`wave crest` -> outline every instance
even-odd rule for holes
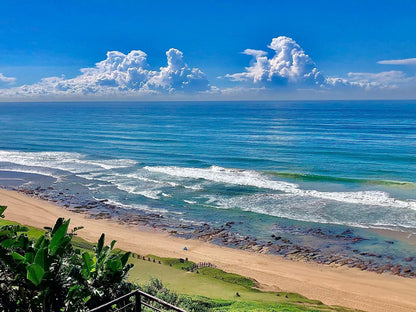
[[[153,167],[147,166],[144,169],[151,172],[165,174],[181,178],[200,179],[208,180],[214,182],[255,187],[263,189],[268,189],[293,195],[317,198],[353,204],[357,204],[398,208],[411,209],[416,210],[416,201],[411,200],[407,201],[390,197],[386,192],[378,191],[335,192],[325,192],[314,190],[301,189],[298,184],[281,181],[273,180],[268,176],[259,172],[250,170],[232,169],[215,166],[207,168],[191,168],[171,166],[157,166]]]

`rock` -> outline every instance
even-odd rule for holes
[[[352,235],[353,233],[354,232],[350,229],[345,230],[344,232],[340,233],[345,236],[348,235]]]
[[[387,271],[392,270],[390,269],[394,266],[392,264],[388,264],[381,267],[381,269],[385,270],[383,271]]]
[[[342,266],[347,264],[353,261],[352,259],[348,258],[346,259],[340,259],[337,263]]]
[[[265,247],[260,250],[259,251],[259,252],[264,254],[265,253],[269,253],[270,252],[270,248],[269,247]]]
[[[391,273],[395,275],[399,275],[401,271],[401,266],[399,265],[397,265],[392,268],[391,269]]]
[[[362,252],[359,254],[363,256],[374,257],[380,258],[382,257],[381,255],[367,252]]]
[[[362,241],[366,239],[359,237],[355,237],[351,239],[351,242],[354,244]]]
[[[252,250],[258,252],[262,250],[263,248],[263,246],[261,245],[253,245],[251,248]]]

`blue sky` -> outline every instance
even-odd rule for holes
[[[0,78],[0,99],[9,100],[52,96],[56,98],[78,98],[100,96],[118,98],[180,97],[217,99],[237,97],[266,98],[286,97],[337,98],[416,98],[416,46],[416,1],[349,1],[85,1],[2,1],[0,5]],[[135,50],[146,52],[145,74],[124,77],[128,70],[112,72],[108,62],[98,69],[95,64],[106,59],[107,51],[118,51],[126,55]],[[182,54],[171,51],[172,62],[181,59],[177,69],[167,64],[167,50],[174,48]],[[273,49],[268,48],[274,38],[289,38],[282,41]],[[289,56],[273,58],[286,49],[297,50]],[[291,63],[300,56],[301,61],[310,64],[305,68]],[[94,68],[82,76],[80,68]],[[377,63],[384,60],[403,60],[386,64]],[[46,77],[59,77],[48,81],[39,82]],[[283,68],[280,62],[289,62],[288,68]],[[261,50],[269,54],[254,52],[250,50]],[[129,66],[138,68],[137,62]]]

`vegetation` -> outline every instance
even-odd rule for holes
[[[266,292],[258,290],[256,281],[236,274],[229,273],[217,268],[207,267],[193,269],[197,264],[184,259],[159,257],[151,255],[138,257],[133,257],[129,260],[135,264],[129,275],[129,279],[134,282],[149,280],[154,281],[153,287],[162,290],[155,295],[169,302],[169,296],[163,297],[164,292],[173,290],[178,293],[187,294],[178,296],[180,300],[175,303],[188,311],[245,311],[250,312],[259,311],[282,311],[286,312],[309,311],[327,311],[350,312],[356,310],[335,306],[328,306],[317,300],[312,300],[295,293],[281,292]],[[192,305],[186,306],[182,303],[192,301]],[[144,285],[143,290],[148,290]]]
[[[53,228],[45,228],[46,232],[33,241],[27,236],[28,228],[20,225],[12,224],[1,225],[0,230],[0,310],[7,311],[84,311],[109,301],[129,291],[131,285],[126,281],[127,273],[133,265],[127,263],[130,253],[117,253],[113,252],[115,241],[111,242],[110,246],[104,246],[104,233],[100,238],[93,252],[74,249],[72,239],[78,229],[68,230],[70,220],[59,218]],[[3,213],[7,207],[0,206],[0,217],[4,218]]]
[[[149,255],[138,257],[114,249],[114,241],[108,246],[104,246],[104,234],[100,237],[98,244],[94,245],[76,236],[77,229],[68,232],[69,220],[58,219],[54,227],[41,230],[4,220],[2,214],[6,207],[0,207],[0,311],[84,311],[100,305],[126,293],[137,287],[148,293],[191,312],[208,311],[218,312],[223,311],[285,311],[289,312],[308,311],[353,311],[345,308],[327,306],[318,301],[305,298],[297,294],[282,292],[261,292],[256,288],[257,284],[254,280],[235,274],[228,273],[214,267],[199,267],[194,263],[185,259],[165,258]],[[145,279],[150,281],[144,284]]]
[[[168,265],[174,268],[196,273],[203,275],[210,278],[213,278],[236,285],[240,285],[247,288],[253,288],[258,284],[254,280],[237,274],[229,273],[215,267],[205,266],[200,267],[195,263],[186,259],[169,258],[165,258],[152,255],[148,255],[144,258],[150,257],[152,259],[159,261],[163,264]]]

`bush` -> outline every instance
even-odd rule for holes
[[[73,248],[72,239],[79,227],[68,232],[70,220],[59,218],[53,228],[45,228],[47,232],[36,240],[30,240],[26,234],[28,228],[18,225],[7,225],[0,227],[0,311],[85,311],[114,299],[128,292],[133,286],[126,281],[127,274],[133,265],[127,263],[130,253],[115,253],[113,249],[115,241],[111,242],[110,246],[104,246],[104,233],[100,238],[93,252],[85,252],[81,254],[81,250]],[[5,206],[0,206],[0,217],[4,219]]]

